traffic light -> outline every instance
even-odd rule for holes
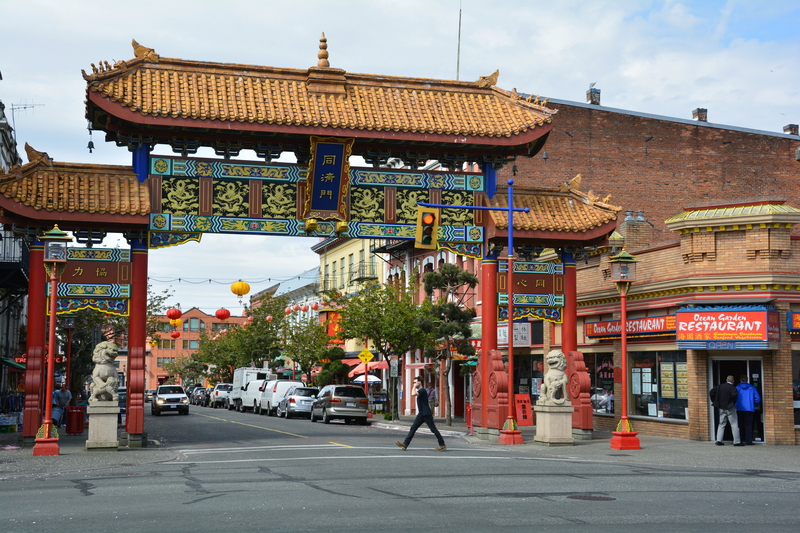
[[[424,207],[418,207],[416,231],[415,244],[415,248],[432,249],[437,249],[438,229],[440,213],[438,208]]]

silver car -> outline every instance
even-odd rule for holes
[[[326,385],[319,393],[317,398],[313,403],[310,419],[313,423],[320,419],[326,424],[335,419],[343,419],[347,425],[355,421],[366,426],[369,412],[367,395],[362,387],[351,385]]]
[[[276,413],[278,417],[282,416],[288,419],[296,415],[310,416],[313,402],[317,397],[319,389],[311,387],[301,387],[297,386],[289,389],[284,397],[279,401]]]

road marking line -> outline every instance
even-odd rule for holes
[[[332,444],[343,447],[351,448],[353,447],[348,445],[337,443],[332,441],[328,441]]]
[[[241,447],[231,448],[195,448],[178,450],[179,453],[229,453],[234,452],[257,451],[261,450],[270,451],[284,449],[291,449],[293,450],[309,448],[332,448],[339,447],[329,444],[307,445],[298,445],[264,446]]]
[[[208,418],[231,423],[238,424],[259,429],[263,429],[269,431],[296,437],[301,438],[309,438],[308,436],[300,435],[283,431],[273,429],[265,427],[229,420],[202,414],[198,414],[197,416],[202,416]]]
[[[381,460],[389,458],[424,459],[432,459],[436,460],[449,459],[493,459],[505,461],[519,459],[514,457],[502,456],[497,457],[475,456],[457,456],[445,457],[440,453],[432,454],[430,455],[416,455],[406,454],[384,455],[371,455],[324,457],[303,457],[250,459],[228,460],[196,461],[178,461],[161,463],[162,465],[181,464],[191,464],[196,465],[205,464],[228,463],[261,462],[313,461],[321,461],[351,459],[361,460],[368,459],[374,459]]]

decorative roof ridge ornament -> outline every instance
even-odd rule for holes
[[[49,166],[53,166],[53,161],[46,152],[42,152],[38,151],[33,148],[26,142],[25,146],[25,150],[28,157],[29,163],[35,163],[40,162]]]
[[[499,77],[499,68],[494,73],[489,76],[482,76],[474,83],[480,88],[488,88],[496,85]]]
[[[567,182],[564,182],[559,188],[559,192],[568,192],[571,190],[579,191],[579,188],[582,180],[582,176],[583,175],[579,174]]]
[[[329,56],[327,49],[327,39],[325,36],[324,32],[322,32],[319,42],[318,62],[317,67],[322,68],[329,68],[330,64],[328,60]]]
[[[146,47],[141,45],[134,39],[132,39],[132,45],[134,50],[134,54],[136,58],[142,58],[145,62],[158,63],[161,57],[151,48]]]

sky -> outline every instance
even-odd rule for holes
[[[100,131],[93,135],[94,152],[87,152],[89,137],[84,113],[85,86],[80,70],[91,72],[91,63],[133,59],[132,38],[164,57],[293,68],[316,66],[320,33],[326,33],[331,66],[351,72],[428,78],[474,80],[500,69],[499,88],[582,103],[591,82],[601,90],[602,106],[689,120],[695,107],[707,108],[710,123],[781,133],[784,125],[800,123],[800,3],[796,0],[565,0],[551,1],[529,0],[185,0],[123,2],[116,0],[0,0],[0,98],[12,123],[23,160],[25,142],[57,161],[131,165],[128,151],[104,140]],[[319,264],[319,256],[310,250],[317,239],[208,235],[199,242],[149,252],[149,280],[154,291],[173,291],[171,303],[212,313],[222,306],[239,315],[243,306],[228,287],[239,279],[249,282],[252,294],[298,275]],[[103,245],[127,247],[123,239],[112,234]],[[154,154],[171,155],[169,147],[157,147]],[[257,160],[254,154],[244,151],[238,159]]]

